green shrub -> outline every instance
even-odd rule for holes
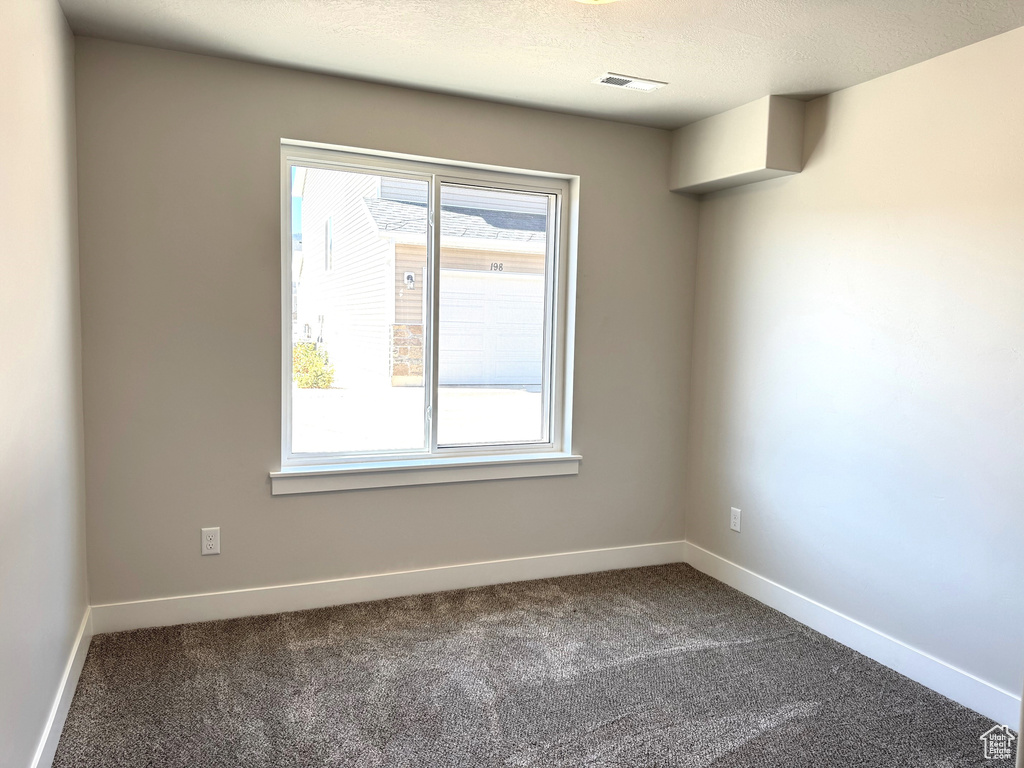
[[[299,342],[293,345],[293,379],[300,388],[330,388],[334,380],[334,367],[329,362],[326,351],[318,348],[314,342]]]

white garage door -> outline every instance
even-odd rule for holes
[[[439,355],[439,384],[443,386],[473,385],[478,386],[534,386],[542,384],[544,305],[544,275],[454,270],[441,270],[441,291]]]

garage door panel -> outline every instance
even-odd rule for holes
[[[443,386],[536,386],[541,384],[543,364],[544,275],[446,270],[442,269],[440,319],[439,384]]]

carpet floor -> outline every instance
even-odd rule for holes
[[[984,761],[979,736],[994,723],[684,565],[669,565],[472,589],[300,612],[95,636],[56,752],[55,768],[134,766],[169,768],[459,767],[784,768],[955,768],[1012,765],[1010,760]]]

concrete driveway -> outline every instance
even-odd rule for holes
[[[423,420],[424,391],[421,387],[386,387],[355,389],[293,389],[293,452],[346,452],[403,449],[414,450],[423,448],[424,425]],[[540,393],[511,388],[441,387],[438,394],[439,426],[439,444],[536,442],[541,440],[543,398]]]

